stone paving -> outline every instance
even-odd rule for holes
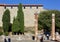
[[[37,41],[33,40],[32,41],[31,36],[11,36],[10,39],[11,37],[11,42],[35,42]],[[0,36],[0,42],[4,42],[3,37],[4,36]],[[59,42],[57,41],[56,41],[44,40],[44,42]],[[39,40],[37,42],[41,42]],[[5,37],[8,38],[8,37],[9,36]],[[23,40],[23,38],[24,38],[24,39]]]
[[[13,40],[10,42],[37,42],[34,40]],[[46,40],[46,41],[43,42],[59,42],[57,41],[53,41]],[[5,42],[1,40],[0,40],[0,42]],[[39,42],[41,41],[36,41]]]
[[[11,40],[11,42],[37,42],[34,40]],[[44,40],[44,42],[59,42],[57,41],[56,41]],[[5,42],[2,40],[0,40],[0,42]],[[41,41],[36,41],[39,42]]]

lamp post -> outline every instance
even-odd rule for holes
[[[52,40],[55,40],[55,14],[52,14],[52,34],[51,37],[52,35]]]
[[[34,14],[35,18],[35,38],[36,42],[37,42],[37,38],[38,32],[38,13],[36,13]]]

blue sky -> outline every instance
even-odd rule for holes
[[[54,10],[52,9],[60,10],[60,0],[0,0],[0,4],[20,4],[18,3],[27,4],[43,4],[45,9],[50,9]]]

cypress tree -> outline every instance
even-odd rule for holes
[[[17,13],[17,17],[19,24],[19,32],[24,33],[24,14],[22,8],[22,4],[19,4]]]
[[[7,8],[3,15],[2,20],[3,24],[3,28],[4,32],[8,32],[10,24],[10,12]]]
[[[16,19],[14,18],[12,26],[12,32],[18,33],[17,32],[19,31],[19,27],[17,26],[19,26],[19,22],[18,21],[16,17]]]

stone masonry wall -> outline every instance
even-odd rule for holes
[[[37,7],[39,8],[35,7],[26,7],[24,8],[23,6],[24,18],[24,23],[25,27],[33,27],[34,25],[34,13],[37,13],[35,12],[40,13],[42,11],[44,11],[43,7]],[[8,9],[10,10],[10,15],[11,21],[9,22],[13,23],[13,19],[15,15],[16,18],[17,14],[18,7],[14,7],[6,6],[8,7],[0,6],[0,25],[1,27],[3,23],[2,22],[2,17],[5,10]]]

